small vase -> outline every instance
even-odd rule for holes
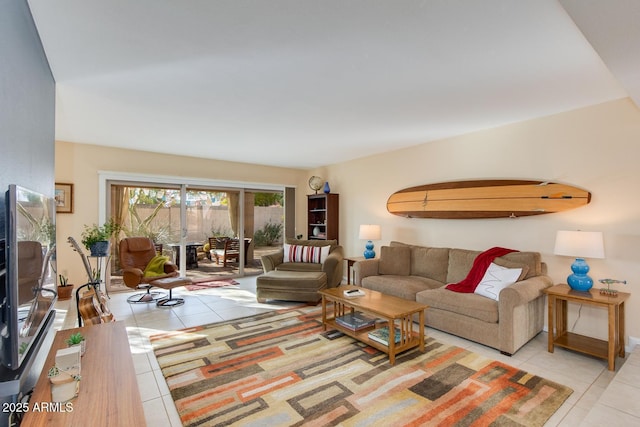
[[[328,182],[329,181],[325,182],[323,191],[324,191],[325,194],[329,194],[331,190],[330,191],[330,187]]]

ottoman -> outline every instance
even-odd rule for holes
[[[192,280],[188,278],[182,277],[167,277],[169,278],[158,279],[149,283],[154,287],[158,287],[169,291],[168,299],[167,297],[165,297],[157,300],[155,304],[159,307],[169,307],[178,306],[184,304],[184,298],[172,298],[172,289],[176,287],[185,285],[192,284]]]
[[[325,272],[308,272],[272,270],[258,277],[256,284],[258,302],[263,303],[268,299],[318,303],[321,299],[318,291],[327,288],[327,278]]]

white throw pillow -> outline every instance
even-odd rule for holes
[[[313,263],[324,263],[329,253],[330,245],[324,246],[316,246],[294,245],[284,243],[284,262]]]
[[[517,268],[511,269],[491,263],[474,292],[482,296],[490,298],[497,301],[499,300],[499,295],[501,290],[517,281],[522,271],[522,268]]]

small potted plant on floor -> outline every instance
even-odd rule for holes
[[[81,356],[84,355],[86,348],[86,341],[83,335],[79,332],[78,332],[69,336],[69,337],[66,341],[67,345],[70,347],[78,345],[81,347]]]
[[[72,294],[73,289],[73,285],[68,283],[68,278],[60,273],[59,278],[60,283],[57,288],[58,294],[58,299],[62,301],[70,299]]]
[[[103,225],[99,227],[96,223],[90,226],[85,225],[81,237],[81,241],[85,248],[90,251],[91,256],[107,256],[109,253],[111,238],[117,235],[121,231],[121,226],[112,218]]]

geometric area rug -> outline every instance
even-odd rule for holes
[[[414,349],[397,355],[395,366],[390,365],[387,355],[334,330],[324,331],[321,322],[321,308],[308,306],[276,311],[239,319],[159,334],[151,337],[154,351],[184,426],[329,426],[542,426],[572,393],[570,388],[458,347],[444,344],[427,337],[424,353]]]

